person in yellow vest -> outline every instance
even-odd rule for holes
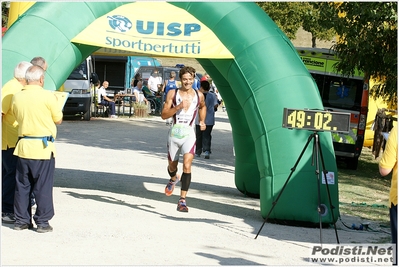
[[[30,62],[33,65],[40,66],[45,72],[47,69],[48,65],[46,61],[43,57],[39,56],[35,56]],[[31,193],[31,206],[34,206],[35,204],[35,202],[34,193]]]
[[[389,196],[389,203],[390,219],[392,239],[392,243],[396,245],[396,251],[394,254],[394,266],[397,262],[397,224],[397,220],[398,212],[397,214],[398,194],[398,156],[398,141],[397,134],[398,129],[395,125],[391,130],[388,138],[384,152],[380,161],[379,162],[379,171],[382,176],[386,176],[392,172],[392,176],[391,185]]]
[[[23,60],[14,68],[14,78],[7,82],[1,89],[2,109],[2,223],[14,223],[15,220],[14,215],[14,204],[15,182],[15,178],[17,161],[17,157],[13,155],[18,138],[18,125],[11,111],[11,103],[13,95],[21,90],[26,84],[25,75],[26,71],[32,64]]]
[[[33,219],[37,226],[37,232],[42,233],[50,232],[54,229],[49,225],[49,220],[54,216],[53,195],[53,188],[56,151],[54,143],[57,133],[56,125],[62,123],[63,114],[59,106],[57,98],[53,92],[43,89],[45,72],[43,68],[34,65],[28,68],[25,76],[27,84],[22,91],[15,94],[12,100],[11,110],[14,115],[19,126],[18,132],[19,140],[15,148],[14,154],[18,157],[17,161],[16,180],[16,187],[14,203],[15,220],[14,227],[15,230],[21,230],[33,228],[31,216],[29,212],[30,200],[30,191],[34,193],[37,207]]]

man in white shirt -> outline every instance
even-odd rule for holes
[[[109,82],[108,81],[104,81],[103,84],[104,85],[100,87],[97,92],[98,96],[98,104],[104,105],[105,106],[109,106],[110,112],[110,118],[117,118],[117,116],[115,114],[115,102],[106,95],[106,88],[108,88],[109,84]]]
[[[147,106],[148,101],[147,100],[144,96],[142,89],[143,86],[142,81],[138,81],[136,87],[133,88],[133,94],[134,94],[136,99],[136,103],[140,103],[144,101]]]
[[[162,78],[158,76],[160,75],[159,74],[158,70],[154,70],[154,71],[151,75],[148,80],[148,87],[154,96],[160,91],[162,82]]]

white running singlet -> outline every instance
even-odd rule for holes
[[[199,103],[199,99],[198,92],[194,90],[196,94],[190,106],[186,111],[183,109],[177,111],[173,118],[173,124],[169,131],[168,136],[168,141],[167,145],[168,149],[168,159],[172,161],[178,161],[180,152],[183,154],[190,153],[194,155],[195,151],[196,138],[195,131],[195,119],[197,115],[198,111]],[[173,101],[173,106],[177,106],[182,102],[182,98],[179,93],[177,88]]]

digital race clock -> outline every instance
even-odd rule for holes
[[[348,133],[350,129],[350,118],[351,114],[347,113],[333,112],[317,110],[304,110],[292,109],[284,108],[283,121],[283,127],[287,128],[298,129],[310,130],[317,131],[324,131],[337,132]]]

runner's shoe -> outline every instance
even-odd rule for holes
[[[180,198],[177,206],[177,211],[184,212],[188,212],[188,208],[186,204],[186,202],[184,198]]]
[[[174,182],[171,178],[165,188],[165,192],[166,196],[171,196],[173,192],[175,186],[180,180],[180,179],[179,175],[176,175],[176,179]]]

